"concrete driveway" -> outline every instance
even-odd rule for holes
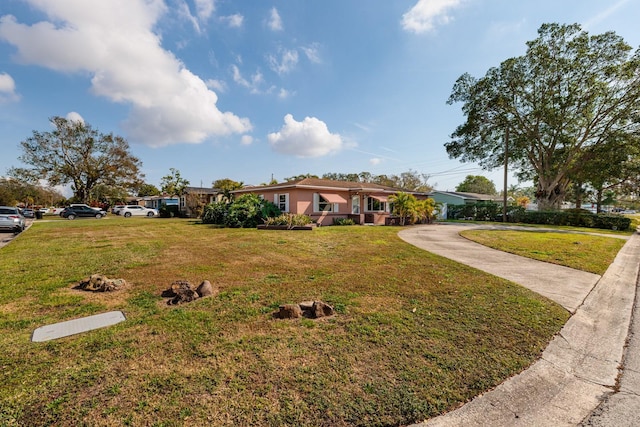
[[[454,224],[435,224],[408,228],[398,233],[402,239],[421,248],[518,283],[546,296],[562,305],[574,314],[545,350],[539,360],[526,370],[456,410],[416,425],[425,426],[573,426],[581,425],[634,426],[640,425],[640,377],[637,373],[640,366],[640,340],[629,332],[639,328],[632,321],[640,260],[640,234],[631,236],[603,277],[512,255],[482,246],[459,236],[460,231],[483,226]],[[626,348],[628,337],[630,348]]]

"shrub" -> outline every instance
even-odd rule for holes
[[[515,206],[507,206],[507,221],[512,223],[523,222],[527,211],[524,207],[519,205]]]
[[[568,209],[565,211],[568,216],[568,224],[573,226],[584,227],[595,227],[596,218],[597,216],[588,210],[576,208],[577,209]]]
[[[545,225],[568,225],[568,216],[566,212],[560,211],[527,211],[522,222],[527,223]]]
[[[206,224],[214,224],[221,225],[232,228],[254,228],[266,218],[268,213],[279,215],[280,211],[273,203],[260,199],[257,195],[251,194],[246,194],[239,197],[232,202],[228,203],[224,202],[215,202],[205,206],[201,221]]]
[[[230,204],[223,202],[212,202],[204,207],[202,218],[202,222],[206,224],[213,224],[224,225]]]
[[[280,209],[273,203],[268,201],[263,201],[262,207],[261,209],[262,217],[265,218],[276,217],[280,215],[281,213]]]
[[[262,223],[262,206],[263,200],[254,194],[245,194],[234,200],[230,205],[225,221],[225,226],[233,228],[255,228],[258,223]]]
[[[468,218],[481,221],[496,221],[499,211],[501,215],[501,209],[498,204],[491,202],[479,202],[473,204],[453,205],[448,208],[448,218],[457,219],[464,219]]]
[[[584,209],[570,209],[558,211],[526,211],[522,206],[510,206],[507,210],[508,222],[514,222],[544,225],[569,226],[619,230],[624,231],[629,229],[631,225],[631,219],[617,214],[596,214]],[[501,209],[494,210],[493,203],[476,203],[478,204],[455,205],[448,207],[448,217],[457,219],[464,218],[470,218],[474,220],[486,220],[493,219],[498,221],[502,219]]]
[[[341,226],[345,226],[356,225],[355,221],[353,219],[347,218],[334,218],[333,221],[333,225]]]
[[[286,226],[289,228],[300,226],[304,226],[312,223],[312,219],[308,216],[303,214],[291,214],[285,213],[278,216],[273,217],[269,217],[264,220],[265,225],[270,226]]]
[[[618,230],[625,231],[629,229],[631,225],[631,219],[622,215],[602,214],[595,215],[594,228],[607,229]]]

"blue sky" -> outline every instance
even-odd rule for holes
[[[228,178],[254,185],[306,173],[321,175],[328,172],[394,174],[410,170],[429,175],[429,183],[441,190],[453,190],[468,174],[488,176],[501,189],[502,171],[489,172],[448,158],[444,146],[455,127],[464,121],[459,105],[445,104],[457,77],[466,72],[478,77],[507,58],[524,54],[527,40],[535,39],[541,23],[579,23],[592,34],[613,30],[635,48],[640,47],[640,0],[391,0],[253,1],[201,0],[1,0],[0,13],[0,176],[11,166],[19,166],[20,143],[35,131],[50,131],[49,116],[79,117],[102,132],[119,134],[129,141],[132,153],[141,159],[147,182],[156,185],[174,167],[193,185],[209,187],[215,179]]]

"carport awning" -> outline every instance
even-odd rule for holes
[[[320,193],[320,196],[324,199],[329,203],[347,203],[347,200],[341,196],[337,194],[329,193]]]
[[[375,199],[381,202],[385,202],[386,203],[388,201],[387,196],[381,195],[371,195],[370,197]]]

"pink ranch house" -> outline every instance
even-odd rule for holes
[[[284,213],[299,214],[305,214],[309,216],[319,225],[333,225],[334,219],[343,218],[349,218],[358,224],[388,225],[397,220],[391,213],[388,197],[404,190],[381,185],[366,183],[328,180],[313,178],[303,179],[270,185],[249,187],[233,191],[236,196],[249,193],[253,193],[266,200],[271,201]],[[427,198],[425,193],[409,192],[419,198]]]

